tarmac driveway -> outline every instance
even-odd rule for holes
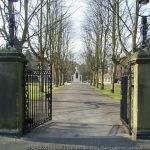
[[[39,128],[34,130],[31,135],[34,136],[34,131],[36,134],[36,138],[37,136],[41,137],[44,132],[44,137],[51,138],[56,138],[60,137],[65,138],[72,138],[76,137],[85,138],[103,136],[116,136],[120,133],[120,129],[121,125],[119,117],[119,103],[113,102],[115,101],[110,98],[106,97],[99,93],[94,91],[89,85],[85,84],[72,84],[54,93],[53,98],[53,120],[47,125],[44,128],[40,129]]]
[[[72,84],[64,87],[59,90],[53,94],[53,120],[33,130],[22,138],[0,137],[0,150],[11,150],[28,149],[35,150],[33,149],[42,150],[56,149],[63,150],[71,150],[80,149],[86,150],[95,149],[120,149],[150,149],[150,144],[149,140],[142,141],[140,140],[136,141],[132,141],[129,136],[125,131],[120,121],[120,105],[114,101],[114,100],[94,91],[89,85],[85,84]]]

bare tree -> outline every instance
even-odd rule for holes
[[[99,85],[99,81],[101,81],[101,89],[104,89],[104,76],[106,64],[106,55],[108,44],[108,33],[110,32],[111,18],[110,12],[109,9],[106,11],[103,6],[104,5],[102,4],[107,2],[105,1],[94,0],[89,2],[89,7],[86,22],[89,24],[85,24],[84,27],[84,33],[85,31],[84,39],[85,47],[87,52],[86,59],[89,59],[93,58],[94,62],[92,61],[91,66],[92,64],[91,71],[92,73],[93,71],[93,85],[97,87],[97,89]]]
[[[28,29],[31,23],[34,16],[40,9],[41,3],[45,2],[44,1],[44,0],[36,2],[36,3],[32,9],[31,11],[29,3],[30,4],[28,0],[21,0],[20,3],[20,10],[18,13],[17,11],[14,6],[13,6],[11,1],[7,1],[3,0],[1,2],[0,11],[2,18],[2,26],[0,28],[0,33],[6,41],[9,41],[10,39],[9,34],[7,28],[7,24],[6,20],[8,20],[8,15],[12,14],[13,11],[16,13],[12,15],[19,15],[19,19],[16,26],[14,27],[18,29],[18,36],[15,36],[14,39],[14,46],[17,50],[22,51],[22,49],[24,45],[27,41],[27,35],[29,31]],[[43,5],[45,5],[44,3]]]

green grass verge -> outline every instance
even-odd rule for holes
[[[115,84],[115,92],[113,93],[111,93],[111,85],[109,84],[110,85],[105,85],[104,88],[104,90],[99,89],[101,88],[96,88],[94,87],[95,90],[107,96],[112,98],[116,101],[119,102],[121,98],[121,94],[120,90],[121,92],[120,85],[121,84]]]
[[[57,85],[53,85],[52,90],[54,92],[58,90],[59,88],[60,90],[60,86],[58,87],[55,86]]]
[[[28,86],[29,94],[29,99],[32,101],[36,100],[40,100],[40,97],[41,99],[44,95],[45,97],[45,93],[46,94],[48,90],[48,86],[46,84],[44,87],[44,92],[40,92],[40,87],[38,83],[34,83],[33,85],[32,83],[32,87],[30,83]],[[54,92],[61,88],[62,87],[57,87],[54,85],[52,85],[52,92]]]
[[[45,92],[40,92],[40,87],[38,83],[34,83],[31,85],[30,83],[28,86],[29,94],[29,98],[31,101],[38,100],[42,97],[45,96]],[[46,89],[47,87],[46,88],[44,86],[44,91],[48,90]]]

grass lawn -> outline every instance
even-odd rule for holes
[[[60,87],[56,87],[56,85],[53,85],[52,90],[53,92],[59,89],[60,89]]]
[[[40,99],[42,97],[46,95],[44,94],[46,94],[48,90],[48,86],[45,86],[44,88],[44,92],[40,92],[40,91],[39,87],[40,89],[39,84],[35,83],[31,84],[33,85],[29,84],[28,86],[29,94],[29,99],[32,101]],[[56,91],[57,90],[61,88],[59,87],[54,86],[56,85],[52,85],[52,92]]]
[[[29,98],[31,101],[38,100],[42,97],[45,96],[46,93],[44,93],[48,90],[46,85],[46,87],[44,87],[44,92],[40,92],[40,87],[38,83],[34,83],[31,85],[30,83],[28,86],[29,94]]]
[[[104,90],[102,90],[99,88],[95,88],[95,90],[107,96],[112,98],[116,101],[119,102],[121,98],[121,94],[120,90],[121,92],[120,85],[121,84],[115,84],[115,93],[111,93],[111,85],[109,84],[110,85],[105,85],[104,88]]]

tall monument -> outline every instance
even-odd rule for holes
[[[77,65],[75,68],[75,72],[73,76],[72,74],[72,78],[71,78],[73,83],[81,83],[82,81],[82,75],[80,75]]]

